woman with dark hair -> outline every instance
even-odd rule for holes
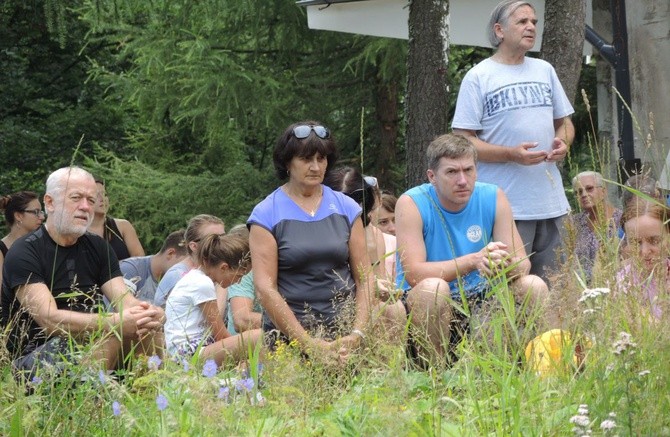
[[[5,221],[9,232],[0,242],[0,285],[2,282],[2,269],[5,257],[9,249],[17,239],[39,228],[46,217],[38,198],[37,194],[31,191],[21,191],[0,198],[0,210],[4,210]]]
[[[373,265],[379,265],[384,256],[385,250],[385,246],[382,234],[380,230],[374,226],[371,226],[371,214],[375,209],[377,196],[374,187],[368,183],[357,169],[347,166],[343,166],[330,171],[324,180],[324,184],[332,189],[343,193],[354,200],[362,209],[362,214],[361,216],[366,235],[366,242],[368,254]]]
[[[350,197],[362,207],[362,217],[365,230],[367,250],[375,276],[375,296],[383,307],[384,322],[391,339],[401,339],[404,326],[407,320],[405,308],[402,302],[396,298],[399,294],[394,284],[394,277],[393,272],[387,272],[386,261],[395,259],[395,245],[391,251],[387,250],[385,239],[382,232],[372,223],[372,216],[380,197],[376,186],[367,181],[371,180],[375,183],[375,179],[368,176],[364,176],[354,167],[344,166],[329,172],[324,181],[325,185]]]
[[[306,121],[290,125],[280,137],[274,149],[273,160],[277,175],[284,183],[255,207],[247,223],[250,228],[250,243],[255,287],[264,310],[263,327],[270,347],[274,347],[276,341],[296,340],[304,352],[314,359],[321,359],[328,363],[344,363],[351,352],[364,340],[370,314],[371,291],[374,277],[371,273],[360,206],[352,199],[323,185],[323,180],[338,159],[334,141],[328,129],[317,122]],[[355,307],[353,322],[347,316],[346,308]]]
[[[119,261],[130,257],[145,256],[144,250],[140,242],[136,231],[131,222],[124,219],[115,218],[108,216],[109,203],[109,199],[106,194],[105,184],[102,180],[96,179],[96,185],[98,190],[94,218],[89,228],[89,231],[103,237],[110,245],[114,251]]]

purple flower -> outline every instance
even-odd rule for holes
[[[34,376],[31,381],[31,383],[35,386],[39,385],[43,382],[42,378],[38,376]]]
[[[238,392],[246,391],[247,392],[251,392],[254,387],[254,382],[253,378],[247,378],[245,379],[241,379],[236,381],[235,385]]]
[[[205,363],[203,367],[202,375],[208,378],[212,378],[213,377],[217,374],[218,368],[217,364],[216,363],[213,359],[208,359]]]
[[[99,370],[98,377],[101,384],[104,385],[107,383],[107,376],[104,370]]]
[[[183,369],[184,372],[188,372],[190,369],[190,364],[188,360],[186,359],[182,359],[181,362]]]
[[[152,355],[148,360],[147,364],[148,368],[152,370],[156,370],[161,366],[162,362],[161,358],[156,355]]]
[[[118,401],[114,401],[112,404],[112,409],[114,417],[115,416],[119,416],[121,413],[121,405]]]
[[[159,411],[162,411],[166,409],[168,405],[168,401],[166,397],[162,394],[159,394],[156,399],[156,404]]]
[[[225,386],[224,387],[220,387],[219,390],[217,397],[218,399],[222,399],[226,401],[230,400],[229,399],[230,391],[229,387]]]

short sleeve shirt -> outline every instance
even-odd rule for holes
[[[164,327],[166,346],[171,355],[176,354],[181,345],[197,343],[207,337],[212,330],[199,304],[217,300],[215,285],[212,280],[199,269],[192,269],[178,281],[172,290],[167,300],[165,309],[166,321]]]
[[[278,276],[277,281],[279,292],[305,329],[323,325],[328,329],[334,328],[335,320],[344,302],[349,298],[353,298],[355,287],[353,276],[349,264],[349,241],[354,221],[361,215],[361,208],[354,200],[323,185],[323,196],[322,201],[314,217],[303,211],[280,187],[255,207],[247,223],[263,227],[274,236],[278,247]],[[272,321],[264,313],[263,324],[265,330],[275,329]]]
[[[534,142],[538,145],[531,150],[550,152],[555,135],[554,121],[570,115],[574,111],[552,66],[544,60],[526,57],[523,63],[518,65],[501,64],[489,58],[476,65],[465,75],[459,91],[452,127],[456,129],[474,130],[480,139],[491,144],[514,148],[522,142]],[[534,165],[523,165],[512,162],[496,163],[479,161],[477,167],[479,181],[498,185],[509,199],[515,220],[540,220],[558,217],[567,213],[570,209],[564,190],[561,175],[555,162],[544,162]]]
[[[158,283],[151,273],[151,261],[152,255],[148,256],[134,257],[124,259],[120,261],[120,268],[126,280],[130,280],[136,286],[136,297],[141,300],[146,302],[153,303]]]
[[[4,263],[2,294],[0,305],[1,322],[3,326],[10,324],[11,328],[7,344],[10,353],[24,355],[46,341],[48,337],[32,318],[20,308],[20,304],[16,297],[16,290],[20,285],[43,283],[49,288],[59,309],[90,313],[101,311],[103,294],[101,290],[102,285],[121,274],[117,258],[108,243],[95,234],[87,233],[80,237],[74,245],[65,247],[57,244],[42,225],[38,230],[15,242],[10,249]]]

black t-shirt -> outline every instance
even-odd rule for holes
[[[116,255],[107,242],[95,234],[87,233],[78,239],[73,246],[65,247],[57,245],[42,225],[38,230],[15,242],[10,249],[4,262],[2,290],[0,301],[0,322],[4,328],[9,323],[11,328],[7,337],[7,347],[9,352],[17,356],[24,355],[47,340],[47,336],[31,317],[21,309],[15,293],[18,286],[26,284],[43,283],[50,289],[58,308],[89,313],[98,311],[103,308],[101,286],[111,279],[122,275]]]

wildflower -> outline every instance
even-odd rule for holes
[[[226,401],[230,400],[229,399],[230,391],[229,387],[225,386],[224,387],[220,387],[219,390],[217,397],[218,399],[222,399]]]
[[[575,435],[582,436],[589,435],[591,434],[590,425],[590,420],[588,414],[588,405],[584,404],[580,404],[577,411],[578,414],[570,418],[570,423],[576,425],[572,430]]]
[[[245,378],[247,379],[242,379],[238,380],[235,382],[235,386],[238,392],[244,392],[242,391],[251,392],[254,386],[254,382],[253,378]]]
[[[147,365],[150,370],[158,370],[162,363],[162,361],[160,357],[156,355],[152,355],[148,360]]]
[[[588,416],[584,415],[576,415],[572,417],[571,416],[570,422],[580,427],[584,428],[589,426],[590,421]]]
[[[261,406],[261,407],[265,405],[266,400],[259,390],[256,394],[256,405]]]
[[[166,397],[162,394],[159,394],[156,399],[156,404],[159,411],[162,411],[166,409],[168,405],[168,401]]]
[[[184,372],[188,372],[190,369],[190,364],[188,360],[186,359],[182,359],[181,361],[182,367]]]
[[[36,386],[40,385],[43,381],[43,379],[42,378],[38,376],[34,376],[31,381],[32,385]]]
[[[114,401],[112,404],[112,411],[114,416],[119,416],[121,413],[121,405],[118,401]]]
[[[105,385],[107,382],[107,377],[106,373],[102,370],[99,370],[98,375],[99,380],[102,385]]]
[[[632,341],[632,337],[629,333],[625,332],[619,332],[619,338],[613,345],[613,353],[616,355],[621,355],[624,351],[630,350],[630,354],[635,352],[629,349],[634,349],[637,345],[636,343]]]
[[[202,375],[208,378],[211,378],[215,376],[218,370],[218,367],[216,363],[213,359],[208,359],[205,363],[203,367]]]
[[[605,419],[607,420],[602,421],[600,425],[601,430],[606,431],[612,430],[617,427],[616,426],[616,422],[615,421],[610,419]]]
[[[610,293],[610,288],[595,288],[593,289],[584,289],[580,298],[578,302],[584,302],[590,299],[595,299],[599,297]]]
[[[644,370],[640,372],[637,374],[641,377],[645,376],[651,373],[650,370]]]

